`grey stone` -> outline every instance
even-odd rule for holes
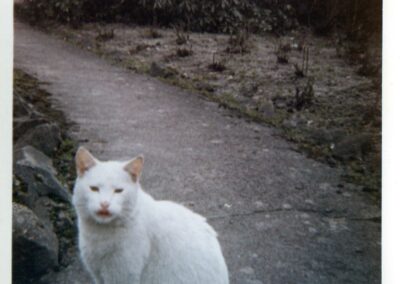
[[[20,117],[14,117],[13,122],[13,138],[14,142],[18,141],[18,139],[19,139],[30,130],[35,127],[39,125],[47,122],[45,119],[41,118],[32,118],[28,116],[24,116]]]
[[[215,88],[211,85],[209,83],[203,82],[197,82],[196,84],[196,88],[202,90],[204,90],[208,92],[214,92],[215,90]]]
[[[260,110],[263,114],[263,115],[267,117],[271,117],[274,116],[275,112],[275,108],[273,102],[270,100],[267,101],[261,105]]]
[[[253,97],[257,92],[259,84],[257,83],[251,83],[241,86],[241,87],[239,91],[242,96],[249,97]]]
[[[274,106],[279,109],[286,108],[288,103],[288,102],[286,97],[276,96],[278,97],[274,97],[273,100]]]
[[[17,92],[13,97],[13,117],[16,118],[25,116],[29,117],[33,119],[40,118],[44,119],[44,115],[40,112],[35,109],[33,105],[20,95]]]
[[[29,283],[33,280],[38,278],[51,269],[57,267],[58,263],[58,241],[55,233],[45,226],[31,210],[24,206],[13,202],[13,283]]]
[[[348,136],[344,138],[334,147],[333,151],[333,155],[337,158],[343,160],[349,160],[358,158],[362,158],[367,152],[372,150],[373,146],[373,138],[372,134],[368,133],[357,134]]]
[[[13,115],[14,117],[29,116],[32,114],[33,110],[32,106],[23,98],[19,95],[14,95],[13,98]]]
[[[288,128],[296,128],[297,126],[297,125],[296,121],[289,119],[285,119],[282,123],[283,127]]]
[[[283,126],[286,128],[295,128],[304,127],[307,123],[307,121],[303,114],[295,113],[294,114],[289,117],[289,118],[284,120],[283,122]]]
[[[315,143],[320,145],[325,144],[332,143],[336,143],[346,135],[345,131],[344,130],[336,129],[314,128],[305,128],[304,130],[306,133]]]
[[[31,146],[26,146],[17,151],[15,154],[14,175],[25,185],[24,191],[16,193],[20,201],[24,204],[33,209],[37,200],[42,196],[46,196],[58,199],[65,202],[70,202],[70,194],[59,182],[56,177],[56,170],[52,167],[52,162],[48,157]]]
[[[30,145],[49,156],[51,156],[54,154],[61,142],[61,134],[60,129],[58,125],[54,123],[47,123],[46,124],[42,124],[36,126],[21,137],[17,140],[15,147],[20,148],[26,145]]]
[[[86,284],[93,283],[92,279],[90,278],[89,274],[85,269],[78,256],[79,255],[74,255],[71,260],[71,264],[64,269],[59,272],[51,272],[43,276],[38,283],[41,284]]]
[[[52,200],[45,196],[43,197],[39,197],[33,204],[32,208],[30,208],[35,214],[42,222],[44,225],[53,230],[53,225],[50,219],[50,214],[52,206]]]
[[[152,61],[149,72],[151,76],[158,77],[166,78],[171,77],[175,74],[174,73],[172,69],[167,67],[164,65],[159,63],[153,62]]]

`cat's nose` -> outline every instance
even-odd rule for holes
[[[104,201],[100,203],[101,208],[104,209],[108,209],[110,205],[110,203],[106,201]]]

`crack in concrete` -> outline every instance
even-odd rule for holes
[[[326,218],[337,219],[346,219],[352,221],[368,221],[377,223],[381,223],[381,216],[365,217],[366,218],[360,217],[354,217],[343,215],[333,215],[329,212],[314,209],[300,208],[293,208],[289,209],[283,208],[277,208],[273,209],[264,209],[256,210],[249,212],[244,212],[229,214],[212,215],[206,216],[208,220],[214,220],[228,218],[233,218],[246,216],[250,216],[260,214],[264,214],[280,212],[288,212],[307,213],[316,214]]]

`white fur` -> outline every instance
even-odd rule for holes
[[[167,201],[157,201],[142,190],[138,182],[134,182],[131,177],[124,169],[126,163],[118,162],[101,162],[96,160],[96,165],[77,178],[74,189],[73,202],[78,214],[79,238],[79,246],[83,262],[97,284],[225,284],[229,283],[227,268],[218,242],[216,233],[203,217],[178,204]],[[105,201],[110,202],[111,217],[100,217],[95,214],[100,208],[100,203]],[[90,186],[97,186],[100,190],[96,192],[91,191]],[[124,192],[118,193],[113,191],[118,188],[122,188]]]

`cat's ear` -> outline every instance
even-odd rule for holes
[[[124,170],[128,172],[131,176],[133,181],[136,182],[138,182],[142,171],[144,160],[144,159],[143,155],[139,155],[139,156],[135,158],[130,161],[124,166]]]
[[[81,146],[78,150],[76,154],[75,160],[77,172],[79,176],[83,176],[84,173],[91,168],[96,165],[96,160],[91,154],[88,150]]]

